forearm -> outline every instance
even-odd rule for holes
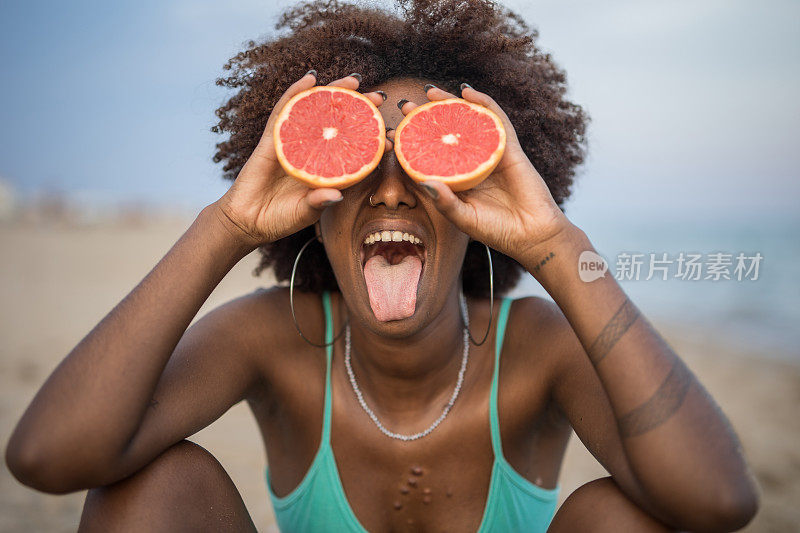
[[[666,518],[683,527],[702,528],[704,518],[713,523],[713,509],[735,507],[748,501],[752,489],[736,438],[723,414],[693,375],[630,301],[611,274],[588,283],[581,280],[579,274],[579,256],[585,250],[595,251],[583,232],[573,226],[569,226],[554,238],[532,249],[522,262],[550,294],[570,323],[592,363],[612,406],[624,451],[632,471],[653,506]]]
[[[78,470],[91,461],[102,462],[122,452],[135,433],[146,411],[163,370],[179,340],[204,301],[223,277],[249,250],[228,231],[224,221],[212,206],[203,210],[191,226],[151,271],[64,359],[40,390],[19,423],[9,443],[9,465],[15,457],[22,467],[59,457]]]

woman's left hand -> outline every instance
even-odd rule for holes
[[[428,191],[438,209],[462,231],[471,237],[521,262],[527,259],[534,248],[572,225],[555,202],[547,186],[522,149],[510,120],[497,103],[489,96],[466,85],[462,91],[462,98],[486,107],[498,115],[503,123],[507,136],[505,152],[498,165],[489,177],[472,189],[455,193],[444,183],[437,181],[428,181],[423,184]],[[429,100],[441,100],[456,96],[436,87],[427,90]],[[407,114],[417,106],[409,102],[402,107],[403,114]]]

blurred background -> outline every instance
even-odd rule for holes
[[[601,2],[516,0],[503,2],[540,30],[539,44],[568,72],[571,98],[590,113],[589,156],[565,211],[585,231],[611,266],[607,275],[620,275],[619,254],[642,254],[641,275],[622,284],[702,380],[732,420],[763,491],[762,509],[747,531],[798,531],[800,492],[800,327],[800,238],[800,5],[795,0],[671,2],[620,0]],[[42,2],[0,1],[0,56],[5,74],[0,89],[0,373],[0,441],[4,445],[20,413],[61,358],[142,278],[192,221],[197,212],[225,192],[220,170],[212,163],[214,111],[228,95],[214,84],[223,64],[250,39],[272,36],[278,13],[295,2],[176,0]],[[196,437],[218,457],[235,480],[260,530],[274,528],[264,483],[264,459],[259,436],[245,406],[239,405]],[[83,495],[45,496],[18,485],[3,464],[0,468],[0,531],[72,531],[77,525]],[[253,278],[254,257],[250,256],[231,272],[201,311],[260,286],[272,285],[269,277]],[[563,495],[604,471],[573,437],[562,476]],[[699,253],[706,270],[716,253],[731,255],[730,278],[689,280],[677,276],[679,254]],[[758,273],[737,281],[734,269],[737,254],[762,255]],[[660,270],[647,281],[652,255],[670,260],[665,281]],[[531,277],[516,290],[517,295],[543,293]]]

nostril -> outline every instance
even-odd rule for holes
[[[415,197],[410,193],[406,192],[401,195],[399,194],[384,194],[386,195],[375,194],[369,195],[367,201],[371,207],[375,207],[382,206],[389,210],[394,211],[400,209],[401,207],[412,208],[416,206]]]
[[[367,198],[371,206],[375,207],[381,204],[390,210],[396,210],[402,206],[409,208],[414,208],[417,204],[417,199],[414,193],[414,182],[406,176],[400,173],[387,168],[376,184],[377,186],[372,194]]]

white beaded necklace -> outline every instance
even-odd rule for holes
[[[358,385],[350,362],[351,348],[351,333],[349,323],[347,324],[345,332],[345,366],[354,392],[360,405],[381,432],[389,437],[403,441],[413,441],[424,437],[431,433],[448,415],[458,396],[462,386],[468,358],[470,345],[469,340],[469,320],[468,311],[463,293],[459,297],[461,312],[465,325],[463,335],[463,353],[461,365],[458,375],[457,382],[449,401],[440,416],[424,431],[410,435],[406,435],[393,432],[386,428],[366,403]]]

